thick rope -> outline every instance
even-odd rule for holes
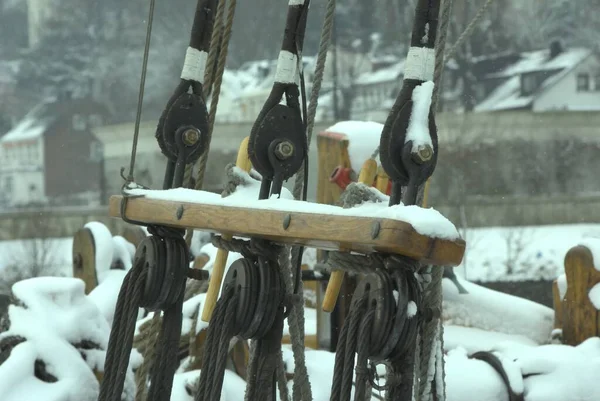
[[[494,0],[487,0],[478,11],[474,17],[463,32],[452,46],[446,55],[444,59],[448,60],[452,57],[460,46],[472,35],[477,24],[481,19],[486,11],[490,6]]]
[[[140,327],[140,335],[136,336],[133,345],[143,356],[143,361],[137,370],[135,375],[136,385],[136,392],[135,401],[145,401],[147,393],[148,376],[150,372],[156,353],[158,338],[162,321],[160,313],[156,313],[147,326],[145,327],[149,328],[143,331]]]
[[[204,95],[206,99],[212,94],[209,116],[209,128],[206,134],[208,138],[207,143],[207,147],[198,161],[198,165],[196,177],[193,181],[192,179],[194,164],[187,165],[185,170],[184,183],[198,190],[202,188],[206,169],[220,95],[220,91],[227,58],[229,44],[231,36],[237,0],[229,0],[228,3],[226,21],[225,18],[226,0],[219,0],[215,17],[214,27],[211,38],[211,45],[207,59],[204,81]],[[186,233],[186,242],[190,245],[193,237],[193,230],[189,229]]]
[[[276,372],[277,376],[277,384],[279,391],[280,401],[289,401],[289,391],[287,385],[286,366],[283,360],[283,355],[280,349],[278,358],[279,360],[279,365]]]
[[[325,70],[327,55],[331,41],[331,37],[333,29],[336,4],[336,0],[328,0],[322,31],[315,69],[314,77],[312,85],[310,101],[307,111],[307,126],[306,130],[307,144],[307,148],[310,149],[319,97]],[[305,170],[303,165],[297,173],[294,182],[293,193],[294,199],[301,199],[305,177]]]
[[[449,58],[444,56],[444,53],[447,41],[448,31],[449,24],[451,20],[453,4],[453,0],[442,0],[442,7],[440,11],[440,24],[438,28],[437,38],[437,42],[435,45],[435,57],[434,80],[434,85],[432,97],[432,102],[431,106],[433,111],[437,110],[437,105],[439,98],[440,89],[442,84],[443,70],[445,65],[445,61]]]
[[[219,45],[217,49],[213,52],[218,54],[218,58],[216,72],[213,74],[211,103],[209,115],[209,119],[208,144],[210,145],[214,127],[225,67],[227,59],[228,51],[232,30],[237,0],[228,0],[227,14],[225,22],[221,22],[224,18],[225,0],[220,0],[216,17],[219,23],[214,33],[218,33]],[[206,150],[202,155],[200,159],[196,177],[195,189],[200,190],[203,184],[209,151],[209,145]],[[211,48],[208,58],[207,65],[207,72],[211,62],[211,54],[214,50]],[[214,66],[214,59],[212,62]]]
[[[442,343],[443,329],[438,329],[441,325],[441,318],[433,318],[422,323],[421,328],[419,350],[420,354],[418,358],[419,364],[414,367],[419,375],[418,400],[423,401],[433,400],[431,390],[432,384],[435,383],[436,387],[443,390],[437,394],[437,401],[445,401],[445,387],[443,371],[443,358],[440,363],[442,367],[440,374],[436,374],[438,364],[436,363],[437,349]],[[436,110],[441,90],[440,90],[445,63],[448,58],[444,54],[447,41],[448,29],[452,14],[453,0],[442,0],[442,7],[440,11],[440,23],[437,35],[434,76],[434,90],[432,100],[432,110]],[[433,310],[442,310],[442,282],[443,270],[440,266],[432,268],[431,281],[427,287],[423,299],[423,308]],[[474,27],[483,13],[481,11],[469,25]],[[465,36],[472,34],[472,29],[468,32],[469,26],[461,36]]]
[[[306,365],[304,349],[304,300],[301,294],[302,281],[300,281],[300,286],[298,294],[294,295],[294,283],[291,266],[290,255],[290,251],[288,247],[283,247],[279,256],[279,263],[280,271],[286,287],[286,294],[291,300],[291,310],[288,316],[288,321],[291,343],[295,366],[292,396],[294,401],[312,401],[312,392]]]

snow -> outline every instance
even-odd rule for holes
[[[461,278],[456,277],[460,284],[467,290],[469,294],[459,294],[458,289],[449,279],[443,279],[443,318],[444,324],[475,328],[483,330],[522,336],[530,339],[539,344],[546,342],[550,338],[554,320],[554,311],[547,307],[528,300],[491,290],[466,281]]]
[[[357,77],[355,84],[359,85],[388,84],[399,83],[402,81],[402,77],[404,73],[404,68],[405,60],[401,60],[396,62],[389,66],[379,69],[375,71],[364,73]]]
[[[600,282],[599,284],[595,284],[589,292],[588,294],[590,301],[594,306],[597,310],[600,310]]]
[[[565,50],[554,58],[550,59],[548,49],[522,53],[520,60],[499,72],[486,75],[490,78],[505,77],[512,77],[518,74],[522,74],[530,72],[545,71],[553,71],[572,67],[580,62],[591,54],[590,49],[580,48],[571,48]]]
[[[238,174],[245,174],[248,185],[238,186],[237,191],[228,197],[222,198],[219,194],[182,188],[163,190],[128,189],[127,194],[134,196],[143,196],[147,198],[175,202],[183,202],[236,207],[258,210],[274,210],[288,212],[309,213],[353,217],[384,218],[401,221],[411,224],[417,232],[430,237],[453,240],[459,239],[460,237],[454,225],[437,211],[431,208],[427,209],[415,206],[396,205],[388,208],[388,197],[374,190],[383,202],[366,202],[356,207],[347,209],[337,206],[311,203],[293,200],[289,191],[283,191],[281,199],[250,200],[257,199],[260,186],[259,182],[250,178],[248,174],[238,169]]]
[[[417,152],[420,146],[430,145],[433,151],[432,141],[429,130],[429,116],[434,84],[431,80],[414,87],[412,94],[412,99],[413,105],[406,135],[405,142],[412,141],[412,153]]]
[[[348,152],[352,168],[356,171],[360,170],[365,161],[369,159],[379,144],[382,130],[384,125],[380,123],[371,121],[341,121],[326,129],[325,132],[337,133],[345,135],[348,139]]]
[[[19,336],[25,338],[24,342],[16,346],[7,360],[0,365],[0,394],[3,401],[21,401],[46,400],[59,401],[67,399],[82,401],[95,401],[98,396],[99,386],[93,370],[103,371],[110,327],[92,302],[86,298],[84,291],[84,283],[78,279],[68,278],[45,277],[26,280],[16,283],[13,287],[13,294],[23,305],[10,305],[8,313],[10,322],[9,330],[0,334],[0,340],[12,336]],[[37,360],[43,361],[48,372],[58,379],[53,383],[44,382],[34,377],[34,365]],[[127,373],[126,391],[129,400],[133,394],[133,371]],[[74,346],[84,340],[90,341],[100,348],[90,350],[78,349]],[[138,352],[132,352],[132,368],[140,363]],[[85,360],[80,353],[85,354]]]
[[[600,236],[600,224],[572,224],[570,225],[557,225],[510,227],[493,227],[468,229],[464,235],[467,248],[461,265],[455,269],[456,274],[471,281],[492,282],[496,281],[553,280],[564,273],[564,258],[569,249],[578,245],[590,246],[593,253],[597,246]]]
[[[521,335],[482,330],[478,328],[459,326],[451,324],[444,324],[444,349],[448,351],[456,348],[461,347],[471,353],[482,351],[487,351],[497,344],[505,342],[534,346],[539,344],[537,342],[525,336]]]
[[[89,222],[84,227],[85,229],[89,229],[94,239],[96,264],[96,270],[99,283],[101,283],[104,279],[105,274],[108,272],[113,261],[114,251],[114,244],[112,235],[109,229],[104,224],[97,222]]]
[[[0,138],[0,143],[5,143],[19,141],[31,140],[39,138],[46,130],[46,125],[41,123],[37,120],[31,117],[26,117],[20,122],[10,131]]]
[[[559,292],[559,296],[561,300],[565,297],[567,291],[568,285],[567,281],[566,276],[565,274],[558,275],[557,282]]]

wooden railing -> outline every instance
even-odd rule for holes
[[[567,289],[561,300],[558,279],[553,283],[553,292],[555,316],[555,328],[562,329],[562,339],[564,344],[577,345],[589,338],[600,335],[600,313],[590,299],[590,291],[596,284],[600,283],[600,272],[595,268],[593,255],[589,248],[580,245],[570,249],[566,256],[564,261]]]

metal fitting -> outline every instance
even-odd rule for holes
[[[431,160],[433,156],[433,150],[431,146],[427,144],[428,145],[419,145],[417,149],[417,152],[413,153],[412,154],[412,159],[415,163],[420,164],[422,164],[426,162]]]
[[[199,130],[194,128],[188,128],[183,134],[182,139],[184,144],[188,146],[192,146],[196,144],[200,139],[201,134]]]
[[[279,143],[275,146],[274,152],[275,156],[280,160],[284,160],[288,159],[293,156],[294,150],[294,145],[289,141],[283,141]]]

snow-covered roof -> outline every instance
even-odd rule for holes
[[[573,48],[565,50],[553,58],[549,57],[549,50],[545,50],[523,53],[518,61],[509,65],[500,71],[485,75],[484,79],[503,79],[506,80],[497,87],[480,103],[475,107],[475,111],[492,111],[527,108],[539,94],[559,81],[581,62],[592,54],[592,50],[581,48]],[[544,72],[549,75],[531,95],[521,96],[521,75],[533,72]]]
[[[366,85],[394,81],[398,80],[403,75],[404,69],[405,60],[401,60],[387,67],[382,68],[377,70],[373,72],[367,72],[362,74],[356,79],[355,83],[359,85]]]
[[[0,138],[0,143],[4,143],[13,142],[36,139],[43,135],[46,130],[56,117],[50,113],[49,106],[53,100],[49,100],[42,103],[35,107],[14,127],[8,132]]]
[[[555,71],[574,67],[586,58],[592,53],[590,49],[582,48],[571,48],[566,50],[552,58],[548,49],[522,53],[520,59],[515,63],[508,66],[500,71],[487,75],[486,78],[512,77],[519,74],[542,71]]]

